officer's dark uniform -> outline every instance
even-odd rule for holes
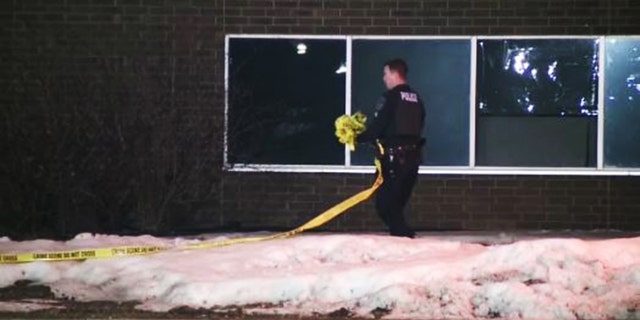
[[[375,116],[372,123],[368,123],[366,131],[357,137],[357,142],[372,142],[379,139],[384,148],[384,155],[376,154],[382,165],[383,183],[378,190],[376,196],[376,208],[380,217],[389,228],[391,235],[412,237],[416,235],[406,224],[403,211],[409,199],[416,180],[419,166],[421,162],[421,147],[424,141],[421,136],[422,129],[424,125],[425,109],[418,93],[405,84],[401,84],[384,93],[377,104]]]

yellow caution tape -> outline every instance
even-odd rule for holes
[[[382,183],[383,180],[379,161],[376,159],[375,163],[378,174],[372,186],[341,202],[315,217],[299,227],[289,231],[265,236],[261,236],[237,238],[208,242],[204,242],[177,247],[145,246],[126,246],[102,248],[70,250],[66,251],[55,251],[20,253],[4,253],[0,254],[0,264],[25,263],[39,261],[67,261],[92,259],[151,254],[170,249],[187,250],[213,248],[245,243],[249,243],[274,239],[290,237],[298,234],[302,232],[316,228],[331,220],[353,206],[369,198]],[[382,150],[382,147],[378,143],[378,147]]]
[[[38,261],[62,261],[81,260],[101,258],[109,258],[119,256],[144,255],[158,252],[168,248],[156,246],[122,246],[120,247],[101,248],[60,251],[34,252],[28,253],[8,253],[0,254],[0,264],[33,262]]]
[[[372,186],[337,204],[299,227],[289,231],[265,236],[248,237],[209,242],[204,242],[185,246],[179,249],[198,249],[219,247],[242,243],[246,243],[262,241],[280,238],[284,238],[293,236],[302,232],[316,228],[331,220],[353,206],[369,198],[383,182],[379,161],[376,158],[376,166],[378,174]]]

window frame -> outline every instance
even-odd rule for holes
[[[418,174],[492,175],[573,175],[640,176],[640,168],[607,168],[604,164],[605,85],[606,49],[607,36],[599,35],[576,35],[548,36],[538,35],[520,36],[516,35],[504,36],[429,36],[343,35],[266,34],[226,34],[225,38],[224,59],[224,107],[223,170],[233,172],[272,172],[295,173],[370,173],[375,170],[374,166],[351,165],[351,154],[347,147],[344,148],[344,165],[291,165],[259,164],[240,164],[228,162],[228,135],[229,89],[229,54],[230,38],[278,39],[291,39],[344,40],[346,45],[345,62],[347,69],[345,83],[345,114],[351,114],[352,50],[353,40],[469,40],[470,47],[469,130],[469,158],[467,166],[420,166]],[[521,167],[477,166],[475,162],[476,154],[476,118],[477,40],[496,40],[498,39],[529,40],[560,39],[592,39],[598,41],[599,58],[598,81],[598,112],[597,127],[596,168],[578,167]],[[639,35],[611,36],[618,38],[622,37],[636,39],[640,39]]]

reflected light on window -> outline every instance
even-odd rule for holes
[[[549,77],[552,81],[556,81],[557,77],[556,71],[557,67],[557,61],[555,61],[550,65],[549,64],[548,69],[547,73]]]
[[[296,48],[297,48],[297,54],[301,55],[306,54],[307,48],[307,46],[303,43],[299,43]]]
[[[526,54],[524,51],[520,51],[514,58],[514,63],[513,67],[515,72],[522,75],[528,68],[529,67],[529,63],[526,58]]]
[[[631,74],[626,78],[627,87],[635,90],[638,92],[640,92],[640,83],[638,80],[638,74]]]

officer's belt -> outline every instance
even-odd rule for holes
[[[425,140],[426,139],[422,138],[414,142],[394,142],[392,143],[388,141],[382,141],[381,143],[383,147],[385,150],[396,151],[411,151],[420,149],[425,144]]]

